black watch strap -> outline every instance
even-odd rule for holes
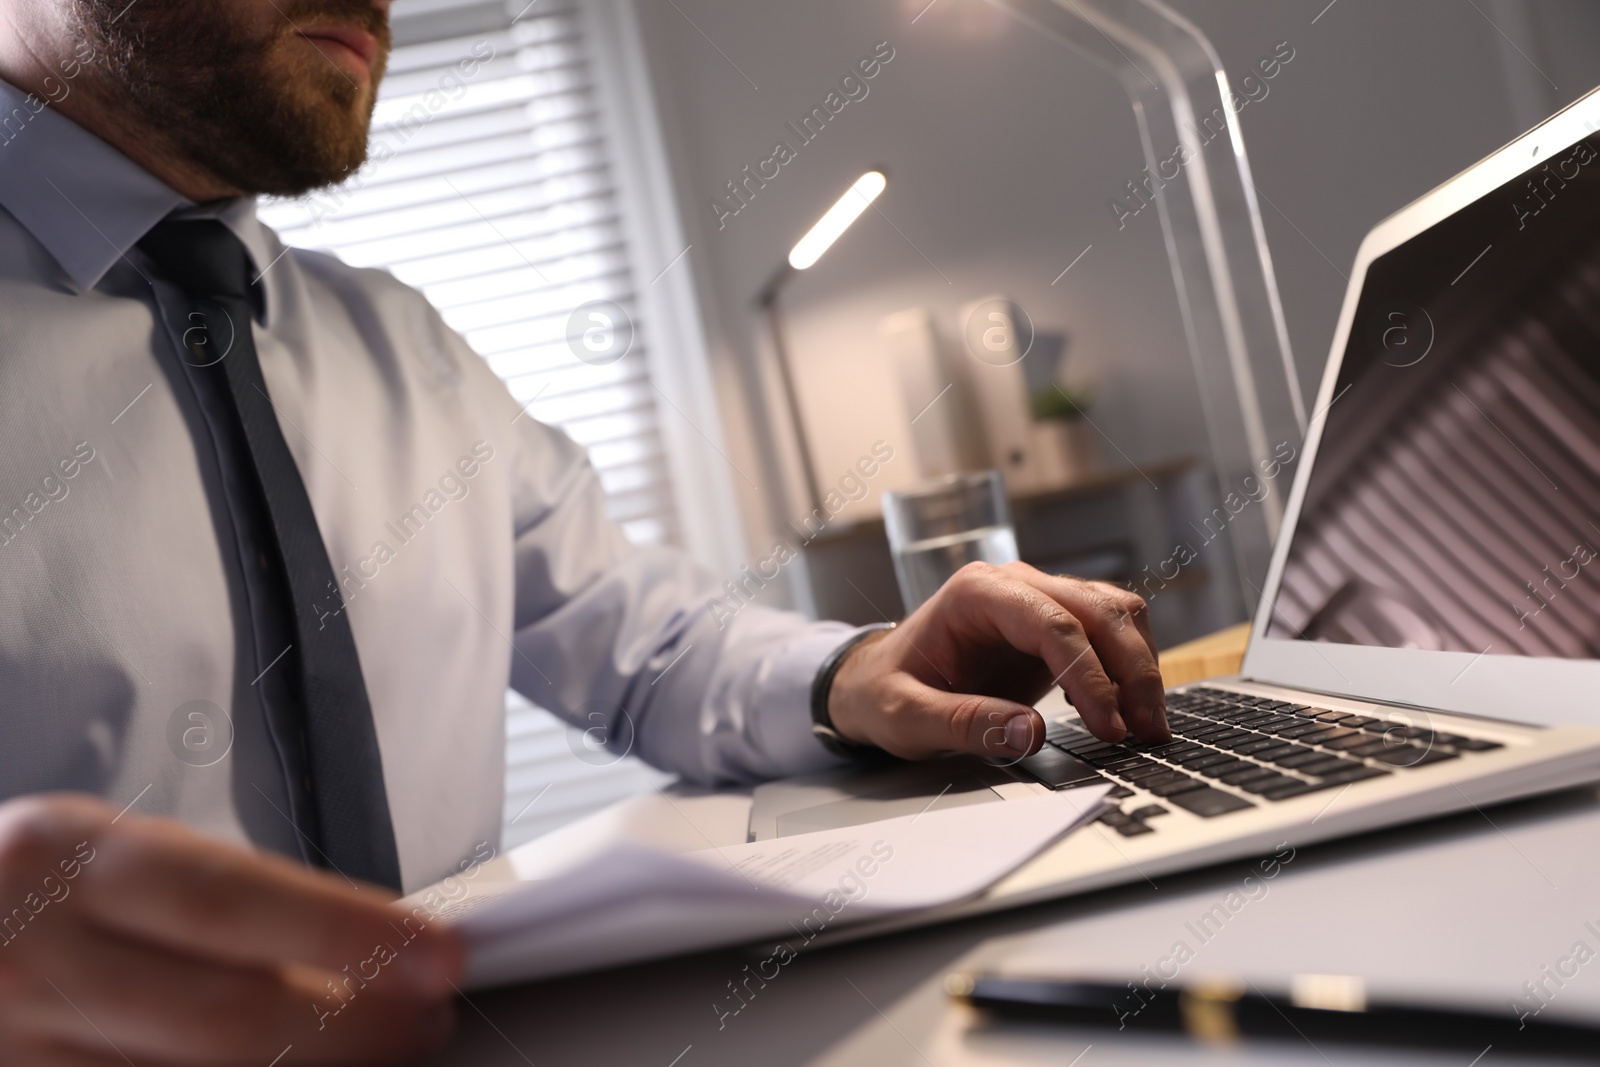
[[[875,746],[857,743],[844,738],[833,726],[828,709],[832,684],[840,667],[849,653],[865,640],[877,634],[894,628],[897,624],[891,622],[868,625],[853,635],[832,652],[821,664],[814,678],[811,695],[812,732],[825,749],[837,755],[854,758],[883,756],[883,752]]]

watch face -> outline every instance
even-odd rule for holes
[[[858,757],[865,754],[882,752],[876,746],[861,744],[845,739],[830,726],[815,722],[812,727],[813,734],[826,750],[836,755],[847,757]]]
[[[836,750],[841,747],[850,744],[830,726],[822,723],[812,723],[812,733],[823,745],[831,750]]]

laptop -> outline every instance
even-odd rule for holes
[[[1058,692],[1038,705],[1048,727],[1042,751],[1008,765],[970,758],[826,772],[762,785],[754,793],[748,834],[765,839],[962,804],[990,803],[1110,782],[1113,807],[953,914],[984,912],[1507,801],[1600,780],[1600,135],[1599,90],[1375,226],[1360,247],[1240,675],[1169,689],[1170,742],[1108,744],[1093,737]]]

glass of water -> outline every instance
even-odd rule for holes
[[[912,612],[935,593],[945,581],[965,564],[979,560],[997,564],[1018,561],[1019,555],[1000,472],[995,470],[947,476],[909,489],[883,493],[885,526],[906,613]]]

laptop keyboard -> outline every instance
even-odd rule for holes
[[[1203,687],[1167,694],[1168,722],[1174,739],[1154,745],[1131,740],[1114,745],[1097,739],[1075,722],[1047,724],[1045,746],[1016,765],[1050,788],[1072,788],[1110,779],[1115,784],[1110,796],[1119,800],[1135,795],[1133,786],[1165,803],[1145,803],[1129,811],[1113,808],[1099,819],[1126,837],[1154,832],[1169,804],[1209,818],[1502,747],[1498,742],[1435,731],[1406,723]]]

